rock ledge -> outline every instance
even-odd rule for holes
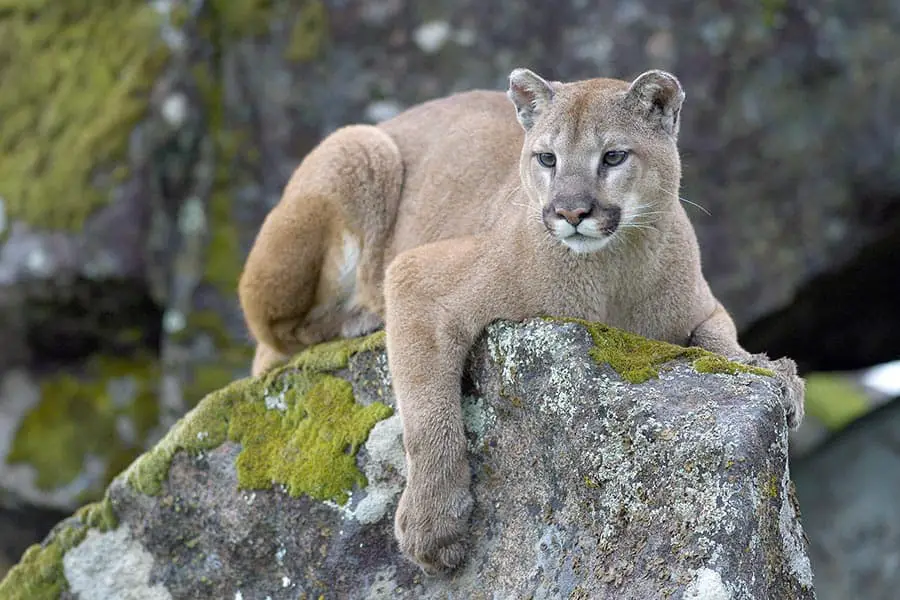
[[[395,416],[382,334],[318,346],[264,378],[243,380],[207,397],[160,442],[114,481],[103,500],[61,523],[42,545],[32,547],[0,585],[3,598],[291,598],[506,598],[814,598],[812,577],[788,468],[784,412],[774,384],[762,373],[700,373],[691,365],[716,362],[598,325],[535,319],[522,324],[495,323],[471,354],[464,400],[476,498],[469,562],[450,578],[428,578],[400,556],[392,536],[392,515],[403,483],[404,465],[399,417]],[[635,369],[634,341],[647,351],[647,379],[637,384],[620,375],[609,347],[631,352],[629,369]],[[596,359],[602,343],[606,362]]]

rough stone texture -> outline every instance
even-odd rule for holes
[[[290,496],[281,490],[239,490],[235,465],[241,446],[231,441],[199,453],[177,452],[158,496],[146,496],[129,486],[129,474],[141,473],[140,461],[109,487],[108,498],[119,528],[90,534],[62,559],[74,598],[122,597],[135,586],[153,586],[154,597],[185,598],[444,598],[694,598],[701,599],[814,598],[811,572],[787,465],[787,434],[781,402],[768,378],[752,375],[701,375],[683,361],[666,364],[659,377],[638,385],[625,383],[608,365],[595,363],[588,353],[593,342],[587,330],[576,324],[534,320],[521,325],[493,324],[471,356],[464,405],[476,501],[469,562],[451,578],[428,578],[399,556],[392,534],[392,516],[403,481],[402,454],[397,415],[377,423],[356,459],[370,480],[343,505]],[[351,381],[359,403],[392,402],[383,351],[356,353],[337,374]],[[128,579],[116,575],[124,560],[139,566]],[[178,427],[191,427],[193,412]],[[277,376],[266,389],[278,389]]]
[[[818,595],[822,600],[841,600],[849,598],[864,598],[868,600],[887,600],[896,598],[900,580],[900,481],[900,401],[896,400],[858,421],[832,439],[816,454],[792,464],[797,494],[802,506],[805,528],[809,535],[809,556],[815,570]]]
[[[128,525],[124,524],[114,530],[102,533],[95,530],[89,531],[82,543],[66,554],[63,561],[65,575],[73,595],[80,600],[106,600],[114,598],[124,600],[171,600],[172,596],[162,585],[149,583],[153,559],[132,536]]]

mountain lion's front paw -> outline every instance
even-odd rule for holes
[[[466,549],[464,540],[473,503],[472,497],[468,487],[436,486],[433,481],[418,485],[411,479],[400,499],[395,518],[395,532],[401,551],[428,574],[450,571],[460,565],[465,557]]]
[[[783,403],[786,409],[788,425],[793,429],[798,428],[804,417],[805,382],[797,373],[796,363],[792,360],[785,357],[775,360],[768,359],[765,354],[756,354],[747,362],[752,365],[772,370],[781,387]]]

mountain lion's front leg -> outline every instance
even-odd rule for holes
[[[428,573],[452,569],[462,563],[466,551],[465,536],[473,502],[470,490],[470,473],[461,411],[460,382],[467,354],[482,329],[494,318],[520,318],[522,299],[511,300],[514,290],[497,288],[497,281],[515,281],[501,272],[505,267],[478,238],[461,238],[426,245],[403,253],[394,260],[387,271],[385,282],[387,352],[399,413],[402,420],[407,466],[407,485],[400,499],[395,519],[395,532],[401,550]]]
[[[712,314],[695,328],[691,336],[690,345],[697,346],[749,365],[762,367],[773,370],[781,388],[789,426],[793,428],[799,427],[804,415],[805,382],[798,376],[795,362],[786,356],[776,360],[771,360],[764,354],[751,354],[739,344],[735,325],[731,317],[721,304],[717,302],[716,307]]]

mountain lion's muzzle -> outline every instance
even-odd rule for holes
[[[545,206],[543,212],[543,220],[546,227],[561,241],[566,241],[574,236],[582,236],[586,238],[602,239],[610,236],[618,229],[621,219],[621,209],[617,206],[606,204],[602,204],[592,196],[586,194],[575,196],[558,196]]]

